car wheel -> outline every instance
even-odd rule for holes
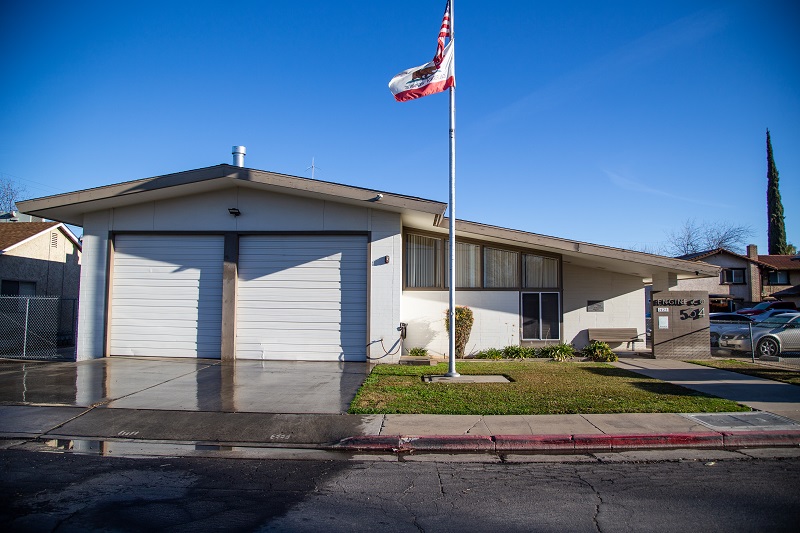
[[[719,345],[719,341],[720,335],[717,333],[713,333],[713,332],[710,334],[710,338],[711,346],[718,347]]]
[[[780,348],[778,344],[774,339],[770,338],[765,338],[758,342],[757,349],[759,356],[777,356],[780,352]]]

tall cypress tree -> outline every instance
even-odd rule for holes
[[[768,230],[768,253],[771,255],[780,255],[789,253],[786,241],[786,235],[784,217],[784,213],[779,190],[779,175],[774,162],[769,129],[766,133],[767,145],[767,177],[768,181],[767,194]]]

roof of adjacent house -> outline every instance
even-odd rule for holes
[[[753,259],[745,255],[736,253],[724,248],[717,248],[714,249],[678,256],[677,259],[692,261],[703,261],[703,260],[718,254],[726,254],[758,265],[765,268],[773,268],[770,264],[762,261]],[[759,260],[763,256],[758,256]]]
[[[800,270],[800,261],[794,260],[794,255],[759,255],[758,257],[759,261],[779,270]]]
[[[188,195],[220,190],[233,185],[265,191],[333,201],[400,213],[404,226],[442,232],[448,227],[449,221],[443,217],[447,208],[446,203],[398,194],[222,164],[216,166],[148,178],[19,202],[17,206],[23,212],[53,219],[80,226],[86,213]],[[597,245],[459,220],[457,230],[487,241],[540,249],[563,255],[565,263],[623,273],[648,279],[656,274],[668,272],[677,274],[680,278],[717,276],[720,270],[717,266]]]
[[[777,297],[800,296],[800,284],[795,286],[791,287],[776,292],[771,295]]]
[[[10,222],[0,224],[0,253],[10,250],[56,227],[69,238],[80,248],[80,243],[76,237],[62,224],[58,222]]]

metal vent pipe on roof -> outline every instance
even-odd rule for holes
[[[232,146],[233,161],[233,165],[239,167],[244,167],[244,158],[246,154],[246,146]]]

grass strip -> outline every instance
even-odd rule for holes
[[[644,413],[715,412],[749,411],[750,409],[731,401],[708,395],[602,363],[555,362],[551,361],[522,361],[518,362],[461,362],[456,364],[457,372],[466,375],[500,374],[510,379],[512,383],[424,383],[422,375],[443,375],[448,369],[446,362],[435,366],[379,365],[375,367],[355,396],[348,412],[355,414],[475,414],[482,415]]]
[[[731,371],[747,375],[786,383],[794,385],[800,385],[800,372],[793,370],[763,365],[731,359],[725,360],[692,360],[687,362],[703,366]]]

